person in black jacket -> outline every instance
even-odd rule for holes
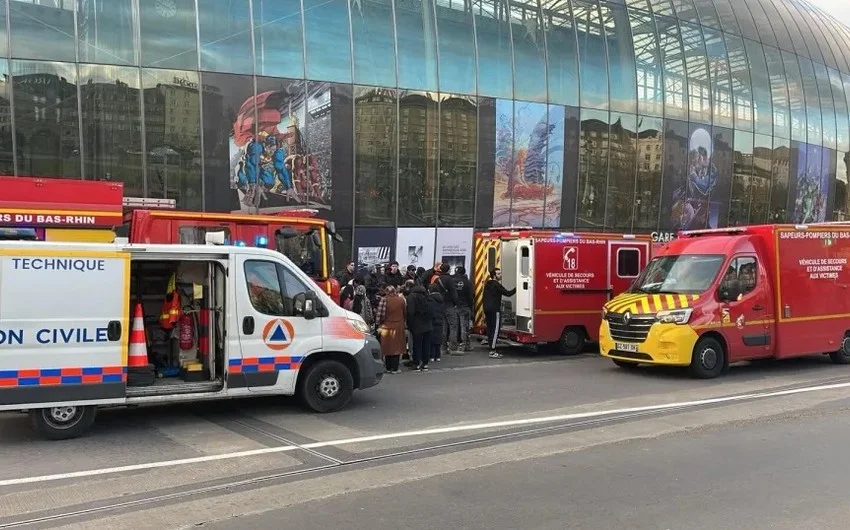
[[[390,285],[398,289],[404,282],[405,278],[399,269],[399,265],[397,261],[391,261],[389,265],[389,269],[386,273],[384,277],[384,286]]]
[[[407,311],[408,329],[412,332],[413,342],[413,352],[412,367],[418,371],[427,370],[430,355],[431,333],[433,328],[432,317],[429,307],[428,294],[424,287],[417,285],[412,290],[407,299]]]
[[[485,285],[483,295],[483,306],[490,350],[489,356],[492,358],[500,358],[503,356],[495,351],[496,343],[498,337],[501,320],[501,302],[503,296],[510,297],[516,293],[516,289],[507,290],[501,283],[502,276],[501,269],[496,268],[490,271],[490,278]]]
[[[429,309],[432,319],[432,328],[430,349],[429,354],[432,361],[440,362],[442,349],[446,315],[446,308],[440,286],[435,283],[429,289],[430,293],[429,300]]]
[[[460,342],[463,351],[469,352],[471,349],[469,338],[469,332],[472,309],[474,307],[472,283],[466,273],[465,269],[462,265],[456,267],[453,279],[457,293],[458,300],[457,304],[458,322],[460,330]]]
[[[417,273],[417,269],[415,265],[408,265],[406,269],[406,273],[404,277],[405,283],[409,280],[411,280],[416,284],[419,280]]]

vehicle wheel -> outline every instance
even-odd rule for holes
[[[625,361],[617,359],[612,359],[614,364],[621,368],[633,370],[637,368],[640,365],[637,362]]]
[[[583,329],[575,327],[568,327],[570,328],[565,328],[559,340],[558,345],[559,352],[563,355],[572,356],[582,353],[586,340],[586,336]]]
[[[350,400],[353,394],[354,386],[353,376],[347,367],[340,362],[332,360],[323,360],[312,366],[304,379],[300,389],[300,397],[309,408],[316,412],[323,413],[332,412],[343,408]]]
[[[699,340],[694,349],[690,366],[690,370],[693,376],[702,379],[710,379],[718,376],[724,371],[726,360],[726,353],[722,344],[714,338],[707,337]]]
[[[32,427],[39,435],[51,440],[60,440],[76,438],[85,433],[94,423],[97,413],[97,406],[65,406],[30,410],[29,414]]]
[[[837,351],[829,353],[831,360],[836,364],[850,364],[850,337],[845,337],[842,342],[840,347]]]

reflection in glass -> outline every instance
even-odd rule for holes
[[[807,121],[804,88],[799,66],[796,55],[782,51],[781,53],[787,84],[791,121],[791,133],[790,138],[795,141],[800,141],[805,142],[807,137]]]
[[[126,196],[143,197],[145,191],[142,171],[140,89],[139,73],[138,68],[111,66],[80,65],[80,83],[82,122],[82,136],[85,174],[84,178],[92,180],[110,180],[123,182]]]
[[[838,150],[842,152],[850,151],[850,116],[848,116],[848,109],[841,77],[841,74],[836,69],[829,69],[828,74],[836,115],[836,145]]]
[[[352,7],[352,34],[354,54],[354,82],[365,85],[395,87],[396,81],[395,38],[393,24],[393,13],[392,0],[370,0],[370,1],[355,3]]]
[[[198,67],[195,0],[172,0],[165,3],[145,1],[139,2],[142,61],[142,66],[191,70]]]
[[[786,5],[791,14],[795,19],[798,27],[808,48],[809,53],[805,55],[820,63],[826,61],[823,57],[819,43],[822,38],[813,33],[806,20],[807,17],[803,16],[798,7],[792,2],[785,0]],[[779,0],[780,4],[784,0]]]
[[[740,35],[745,38],[755,39],[759,39],[759,33],[752,15],[747,5],[746,0],[730,0],[731,5],[737,22],[741,30]]]
[[[637,117],[633,115],[612,113],[609,134],[609,173],[607,183],[605,225],[605,231],[631,231],[637,209],[635,198],[635,171],[637,140]]]
[[[649,6],[652,12],[658,15],[668,16],[672,17],[676,14],[671,3],[671,0],[649,0]]]
[[[678,230],[691,223],[696,224],[695,210],[690,203],[688,191],[689,177],[689,130],[687,122],[672,120],[665,120],[664,143],[663,149],[665,160],[663,170],[664,174],[663,179],[661,216],[659,230]],[[705,135],[700,135],[694,143],[697,156],[693,157],[697,168],[705,168],[707,176],[711,176],[711,161],[710,134],[706,142]],[[700,146],[705,153],[699,151]]]
[[[253,0],[253,16],[255,48],[256,52],[255,63],[256,74],[264,76],[299,78],[304,77],[303,33],[300,0]]]
[[[688,119],[688,88],[684,57],[678,26],[675,20],[660,17],[656,17],[656,21],[659,41],[659,47],[664,67],[664,107],[665,115],[670,118]]]
[[[773,43],[769,40],[762,39],[763,44],[777,47],[787,51],[794,51],[794,47],[793,40],[779,11],[774,2],[759,2],[764,9],[767,16],[768,22],[765,31],[770,31],[775,37],[777,42]],[[757,21],[760,27],[762,25]]]
[[[824,151],[830,151],[821,146],[809,144],[801,144],[797,150],[797,160],[792,159],[793,176],[796,182],[792,188],[793,211],[792,222],[799,224],[815,223],[824,221],[828,207],[827,203],[830,184],[829,173],[829,157],[824,155]]]
[[[769,217],[769,221],[775,223],[787,222],[790,221],[787,209],[788,197],[788,190],[790,167],[790,140],[783,138],[779,138],[773,137],[772,165],[772,179]]]
[[[812,60],[805,57],[797,57],[803,82],[807,122],[807,142],[810,144],[821,145],[823,137],[822,119],[817,81]]]
[[[399,197],[402,202],[398,209],[398,226],[435,226],[436,198],[438,171],[438,151],[439,117],[438,103],[431,94],[421,92],[401,91],[399,99]]]
[[[11,56],[17,58],[65,61],[74,61],[76,57],[74,18],[75,1],[63,0],[46,5],[30,0],[9,0],[11,35]]]
[[[767,2],[760,0],[744,0],[746,7],[742,5],[741,8],[745,9],[748,8],[753,18],[758,38],[750,37],[750,40],[759,41],[769,45],[777,46],[777,41],[770,23],[770,18],[765,10],[769,7],[765,4],[771,4],[771,2]],[[772,12],[775,13],[771,5]]]
[[[732,0],[713,0],[724,32],[740,35],[740,29],[732,5]]]
[[[588,110],[582,109],[581,119],[580,150],[577,201],[577,228],[591,228],[600,230],[604,228],[609,151],[609,116],[607,111]]]
[[[641,117],[638,120],[637,161],[635,198],[636,216],[634,226],[634,232],[648,232],[657,230],[658,225],[662,180],[663,148],[663,121],[659,118]]]
[[[355,226],[393,226],[395,222],[396,206],[396,179],[398,174],[397,145],[397,130],[398,120],[397,97],[395,90],[355,87],[354,94],[355,132]],[[408,196],[403,196],[405,201],[411,200]]]
[[[717,13],[713,0],[694,0],[699,16],[699,20],[695,21],[691,20],[692,23],[698,22],[705,26],[715,29],[721,29],[720,20]]]
[[[712,127],[712,152],[711,159],[712,167],[717,171],[717,183],[711,193],[710,200],[710,210],[708,228],[716,228],[727,223],[729,213],[734,157],[733,139],[734,135],[733,130],[719,127]]]
[[[308,79],[348,83],[352,82],[352,59],[350,51],[349,10],[347,0],[303,0],[306,49],[306,75]],[[358,3],[352,2],[352,9],[357,10]]]
[[[475,99],[467,96],[440,94],[440,148],[438,226],[473,226],[473,219],[475,188],[475,178],[477,170],[476,148],[477,144],[477,108]]]
[[[752,83],[753,105],[753,116],[755,123],[755,129],[757,133],[771,135],[773,134],[773,122],[774,116],[771,98],[771,82],[763,49],[759,43],[751,40],[744,40]]]
[[[637,78],[638,112],[645,115],[656,116],[663,116],[663,76],[661,59],[654,20],[648,13],[629,9],[634,46]]]
[[[845,221],[850,219],[850,197],[847,196],[850,191],[850,186],[848,186],[848,162],[850,162],[850,157],[846,151],[838,151],[836,154],[836,169],[835,194],[832,217],[832,221]]]
[[[823,138],[823,145],[828,148],[832,149],[836,149],[836,123],[835,108],[832,95],[832,88],[830,84],[829,75],[826,66],[819,63],[814,63],[815,73],[819,97],[819,107],[821,111]]]
[[[708,60],[708,70],[711,74],[712,114],[714,124],[724,127],[732,127],[734,113],[732,87],[729,72],[729,67],[727,53],[722,33],[704,27],[706,49]],[[689,77],[691,72],[689,67]],[[693,121],[693,111],[691,115]]]
[[[676,16],[681,20],[694,24],[699,24],[700,22],[699,14],[693,0],[672,0]]]
[[[513,42],[515,85],[515,98],[519,99],[545,102],[547,98],[544,26],[539,9],[517,3],[511,6],[511,18]]]
[[[599,13],[599,8],[597,0],[572,0],[574,16],[578,36],[581,83],[581,107],[585,107],[608,110],[609,106],[609,83],[606,52],[602,24]]]
[[[477,39],[478,61],[478,91],[481,95],[505,98],[513,98],[512,54],[511,50],[510,29],[507,19],[507,11],[506,0],[483,0],[474,6],[475,23]]]
[[[434,18],[434,0],[412,0],[404,2],[397,2],[396,7],[397,40],[398,56],[398,87],[436,91],[438,87],[438,77],[436,24]]]
[[[753,175],[752,193],[753,197],[753,206],[750,211],[749,224],[759,224],[768,222],[770,214],[772,167],[772,140],[770,136],[757,134],[754,138]]]
[[[784,24],[784,28],[788,33],[793,44],[793,48],[789,49],[783,47],[783,51],[794,52],[801,54],[808,55],[808,49],[804,38],[797,24],[796,17],[791,15],[783,0],[773,0],[773,4],[777,10]]]
[[[139,64],[136,55],[135,30],[133,22],[133,0],[92,0],[79,3],[77,19],[80,61],[85,62],[124,65],[130,65]]]
[[[148,197],[176,199],[180,208],[191,209],[202,209],[201,177],[199,160],[200,154],[200,100],[198,92],[199,81],[197,72],[147,69],[142,70],[146,148]]]
[[[0,175],[14,175],[12,139],[11,116],[12,115],[9,88],[9,70],[8,63],[5,59],[0,61]]]
[[[636,96],[637,90],[635,56],[628,16],[624,7],[612,4],[606,3],[599,6],[606,33],[607,48],[609,65],[611,109],[634,114],[636,110]]]
[[[753,131],[753,101],[750,74],[750,68],[742,39],[731,35],[726,35],[726,43],[733,93],[735,126],[737,130]]]
[[[753,207],[755,183],[753,177],[753,137],[752,133],[741,131],[735,131],[734,140],[734,156],[732,190],[729,218],[729,226],[738,226],[748,224],[749,217]]]
[[[211,71],[249,74],[253,72],[251,38],[251,29],[249,0],[199,0],[199,6],[200,66],[202,70]]]
[[[80,177],[80,146],[77,95],[77,73],[75,64],[26,61],[12,61],[11,66],[14,90],[18,168],[19,175],[54,177]]]
[[[569,5],[567,0],[554,0],[546,15],[550,18],[546,40],[547,45],[549,102],[557,104],[577,106],[579,102],[578,93],[579,76],[578,71],[576,33]]]
[[[451,0],[436,0],[437,26],[438,30],[439,82],[441,91],[462,94],[476,94],[476,79],[475,44],[472,12],[466,8],[466,4],[455,2]]]

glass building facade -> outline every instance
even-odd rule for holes
[[[801,0],[0,0],[0,174],[124,181],[127,196],[175,198],[180,208],[210,211],[263,211],[306,206],[335,222],[347,241],[335,252],[340,262],[368,240],[388,240],[395,230],[429,229],[439,243],[442,231],[510,225],[643,233],[771,222],[812,222],[850,218],[847,164],[850,158],[850,29]]]

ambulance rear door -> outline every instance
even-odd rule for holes
[[[534,240],[529,238],[516,240],[517,249],[516,258],[516,328],[517,332],[533,333],[533,311],[534,303],[533,296],[534,288],[532,278],[534,267]]]
[[[619,240],[609,242],[609,265],[608,269],[609,297],[613,298],[628,289],[648,262],[649,252],[649,242],[641,241]]]
[[[508,290],[516,289],[519,281],[518,270],[518,240],[514,239],[502,240],[501,255],[502,285]],[[517,297],[515,293],[514,297],[503,297],[501,306],[502,322],[502,329],[513,329],[516,324],[516,313]]]

